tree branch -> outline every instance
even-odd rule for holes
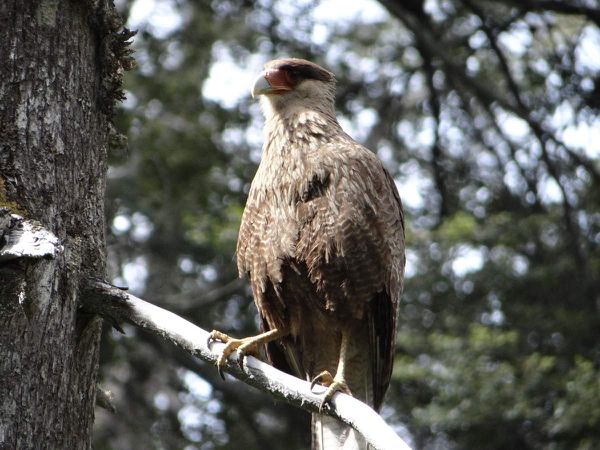
[[[168,311],[144,301],[120,289],[98,280],[87,280],[82,287],[84,303],[81,308],[88,313],[98,314],[112,321],[125,320],[166,339],[193,355],[215,365],[224,345],[220,343],[213,343],[209,349],[207,343],[209,333],[178,316]],[[276,397],[288,403],[311,412],[318,412],[324,390],[315,393],[311,391],[309,383],[298,378],[284,373],[267,364],[252,357],[246,357],[241,368],[234,356],[227,363],[224,370],[244,382]],[[322,412],[338,419],[357,430],[377,450],[410,450],[409,446],[391,429],[375,411],[357,399],[342,393],[336,393],[331,402],[331,407]]]
[[[499,3],[506,3],[511,4],[520,9],[526,11],[552,11],[560,14],[571,15],[579,15],[587,17],[598,25],[600,25],[600,9],[586,5],[581,1],[568,1],[546,0],[507,0]]]
[[[560,170],[558,165],[551,156],[548,146],[550,140],[554,141],[557,145],[561,145],[553,130],[547,128],[523,102],[516,84],[512,78],[506,60],[501,52],[497,53],[500,63],[505,65],[504,75],[508,77],[507,81],[511,95],[507,95],[503,92],[468,74],[465,69],[465,61],[460,60],[457,64],[451,57],[444,44],[443,39],[431,32],[419,18],[411,14],[400,2],[393,0],[378,0],[394,16],[400,20],[414,36],[418,49],[439,60],[447,76],[458,87],[462,86],[465,90],[470,91],[477,97],[482,104],[489,106],[495,105],[525,120],[540,146],[542,159],[548,170],[549,175],[557,184],[562,194],[563,214],[566,230],[569,235],[569,246],[575,262],[585,274],[588,269],[585,255],[582,247],[579,227],[574,217],[574,209],[569,199],[566,189],[561,181]],[[593,164],[589,163],[583,166],[589,169],[595,180],[600,178]],[[585,163],[586,157],[580,154],[576,159],[581,163]],[[566,152],[572,157],[574,152],[566,146],[562,145]],[[491,43],[495,43],[494,39],[490,39]]]
[[[417,43],[417,47],[423,56],[423,65],[426,75],[427,85],[429,93],[429,102],[431,109],[431,114],[435,121],[434,134],[434,141],[431,147],[431,164],[434,182],[440,197],[440,205],[438,213],[437,226],[441,225],[444,219],[452,213],[452,209],[448,186],[446,181],[448,178],[443,162],[443,150],[440,137],[441,111],[441,105],[439,97],[434,81],[435,70],[432,63],[430,54]]]

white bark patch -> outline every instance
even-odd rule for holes
[[[41,226],[38,222],[31,220],[26,220],[20,216],[11,213],[10,218],[10,223],[7,227],[0,231],[0,261],[5,261],[20,258],[53,258],[64,249],[58,238],[51,232]]]
[[[24,290],[20,290],[18,294],[18,300],[20,305],[24,305],[26,297],[25,291]]]

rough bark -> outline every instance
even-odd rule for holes
[[[54,234],[62,247],[55,257],[38,258],[29,256],[0,261],[0,449],[65,448],[90,449],[96,390],[99,340],[101,327],[100,319],[79,314],[79,283],[82,276],[103,276],[105,268],[104,205],[106,154],[111,132],[110,117],[114,100],[118,99],[122,69],[130,64],[124,42],[130,36],[123,31],[110,1],[38,0],[5,0],[0,3],[0,182],[0,206],[37,224]],[[0,248],[4,245],[0,229]]]

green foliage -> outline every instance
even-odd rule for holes
[[[443,222],[438,230],[438,239],[446,244],[458,244],[464,242],[469,242],[473,241],[477,226],[476,221],[474,217],[464,212],[458,212]]]

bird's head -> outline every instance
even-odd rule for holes
[[[253,85],[251,92],[253,97],[262,96],[276,109],[293,106],[298,103],[305,105],[309,102],[324,103],[333,106],[336,82],[334,75],[330,72],[316,64],[306,60],[294,58],[272,60],[265,65],[265,70],[258,76]]]

